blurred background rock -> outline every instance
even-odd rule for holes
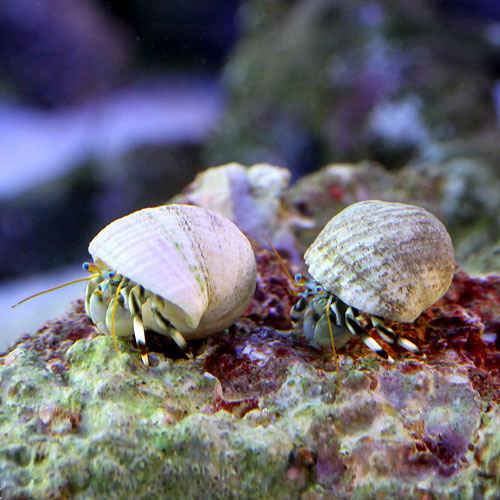
[[[425,0],[409,3],[405,0],[215,0],[211,2],[141,2],[137,0],[2,0],[0,8],[0,278],[0,311],[4,324],[0,348],[22,331],[28,331],[65,308],[70,297],[82,296],[80,286],[29,303],[13,313],[6,307],[25,295],[80,273],[78,263],[87,258],[87,245],[92,236],[110,220],[144,206],[160,203],[179,193],[204,167],[235,161],[246,164],[269,162],[289,168],[296,179],[331,163],[351,163],[344,168],[330,167],[303,179],[290,193],[290,201],[305,217],[314,216],[314,198],[309,197],[319,179],[335,210],[350,202],[369,197],[417,201],[435,211],[451,229],[460,263],[477,272],[499,271],[500,57],[500,4],[494,0]],[[305,245],[314,229],[299,234]]]

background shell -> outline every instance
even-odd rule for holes
[[[242,313],[250,301],[255,288],[256,278],[255,256],[248,240],[238,228],[229,220],[204,208],[185,205],[166,205],[141,210],[116,220],[104,228],[90,243],[89,252],[96,261],[102,261],[105,265],[163,298],[167,302],[163,313],[181,333],[195,332],[190,338],[201,336],[219,331],[233,323]]]
[[[330,292],[336,295],[347,304],[366,312],[401,322],[413,322],[422,311],[431,305],[447,291],[452,280],[455,264],[451,239],[444,225],[423,208],[411,205],[371,200],[353,204],[332,218],[305,253],[305,261],[311,276]]]
[[[258,241],[260,245],[269,248],[270,239],[276,248],[284,251],[293,262],[302,264],[302,254],[298,252],[295,233],[297,229],[311,228],[314,224],[312,220],[302,215],[286,202],[285,198],[291,177],[290,170],[268,164],[256,164],[248,168],[238,163],[231,163],[224,165],[210,168],[200,173],[176,200],[205,207],[228,218],[248,235]]]

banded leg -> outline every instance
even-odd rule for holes
[[[142,305],[145,301],[144,291],[143,287],[136,285],[128,292],[127,297],[128,307],[133,320],[133,326],[135,341],[140,352],[142,361],[145,366],[149,366],[149,361],[147,351],[144,326],[143,324],[141,312]]]
[[[404,337],[398,335],[390,328],[384,323],[383,319],[372,315],[370,318],[372,324],[376,329],[380,337],[384,339],[388,343],[400,346],[413,353],[419,354],[420,352],[417,346],[412,342]]]
[[[363,327],[360,323],[357,317],[357,311],[351,307],[348,307],[345,314],[345,318],[346,324],[349,329],[353,335],[359,336],[365,345],[371,350],[384,359],[385,359],[391,363],[395,363],[391,356],[371,337],[366,333]]]
[[[181,350],[186,350],[187,346],[186,340],[184,338],[181,333],[176,330],[162,315],[160,311],[163,307],[163,303],[157,296],[153,296],[152,299],[151,310],[153,317],[165,335],[169,336],[178,346]]]
[[[292,324],[296,325],[302,320],[308,303],[307,298],[302,295],[297,302],[293,305],[290,312]]]
[[[343,325],[340,312],[338,306],[337,298],[335,297],[334,297],[331,303],[330,308],[331,313],[334,317],[335,319],[335,323],[338,327],[342,327]]]

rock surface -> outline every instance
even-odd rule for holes
[[[295,263],[301,262],[301,256],[297,250],[296,231],[313,227],[313,221],[301,215],[287,204],[286,197],[288,193],[291,176],[290,170],[267,164],[258,164],[248,167],[235,163],[210,168],[198,174],[193,181],[181,194],[173,198],[173,202],[199,205],[214,211],[230,219],[246,234],[259,244],[268,247],[272,244],[281,252],[283,252]]]
[[[256,296],[242,319],[227,332],[190,345],[192,357],[186,358],[161,336],[148,336],[153,367],[145,370],[131,341],[122,340],[116,353],[111,337],[96,335],[79,300],[64,318],[47,324],[35,334],[24,338],[0,359],[0,489],[3,498],[45,498],[148,497],[164,495],[194,498],[356,498],[391,497],[496,498],[499,469],[498,363],[495,343],[500,332],[500,276],[474,277],[458,271],[449,292],[413,324],[391,324],[396,332],[412,338],[423,351],[422,357],[387,348],[397,364],[387,365],[354,339],[339,356],[341,373],[337,374],[329,353],[316,351],[307,345],[300,331],[291,329],[289,307],[294,300],[288,278],[275,254],[257,248],[258,276]]]

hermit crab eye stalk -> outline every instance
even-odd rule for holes
[[[102,272],[101,268],[99,267],[94,263],[88,262],[84,262],[82,265],[83,270],[94,274],[99,274],[99,276]]]

